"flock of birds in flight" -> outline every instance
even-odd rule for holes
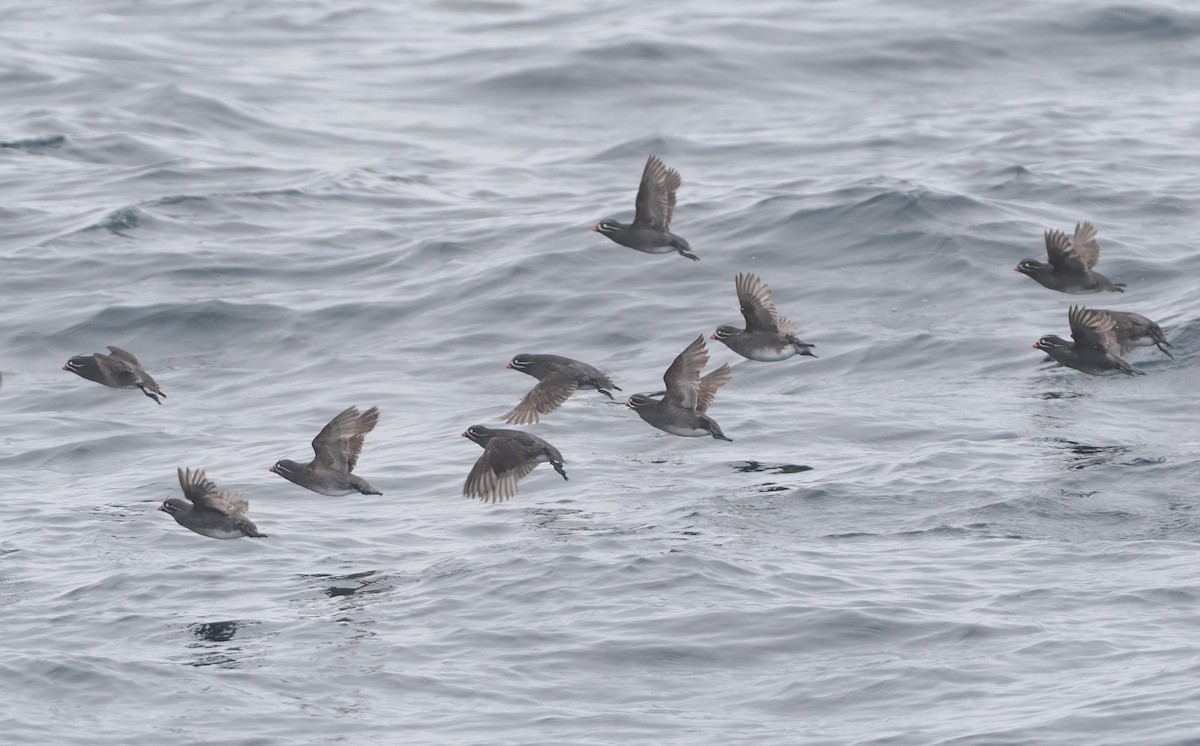
[[[1072,306],[1067,314],[1072,341],[1048,334],[1033,345],[1062,365],[1093,375],[1144,375],[1122,357],[1134,347],[1152,345],[1173,358],[1161,327],[1141,314]],[[651,426],[677,436],[730,440],[707,412],[718,391],[733,378],[728,363],[702,376],[710,358],[701,334],[676,357],[664,374],[664,392],[632,395],[625,404]],[[354,472],[366,436],[378,424],[379,412],[375,406],[361,413],[352,405],[333,418],[312,441],[314,457],[307,465],[283,458],[268,470],[298,485],[324,495],[382,494]],[[553,445],[527,431],[472,425],[462,435],[484,448],[465,480],[464,495],[494,502],[508,499],[516,493],[518,482],[541,463],[548,463],[566,480],[563,456]],[[621,245],[650,254],[676,253],[698,262],[687,241],[669,231],[681,175],[651,154],[646,163],[635,203],[635,217],[629,225],[607,217],[591,229]],[[754,274],[738,274],[734,284],[745,326],[720,325],[710,337],[750,361],[777,362],[797,356],[813,356],[812,345],[798,339],[794,324],[777,313],[767,285]],[[577,390],[595,390],[613,400],[612,390],[622,390],[605,374],[587,363],[551,354],[518,354],[507,366],[539,380],[504,419],[507,424],[529,425],[557,409]],[[1077,225],[1072,239],[1056,229],[1044,233],[1048,262],[1025,258],[1014,269],[1050,289],[1067,293],[1124,292],[1124,284],[1114,283],[1093,269],[1100,255],[1094,227],[1086,221]],[[177,470],[184,498],[169,497],[159,507],[187,529],[212,538],[265,537],[246,515],[249,505],[241,493],[221,492],[201,469]],[[133,354],[109,345],[109,354],[74,355],[62,369],[113,388],[136,388],[159,404],[166,395]]]

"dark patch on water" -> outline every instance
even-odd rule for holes
[[[0,148],[9,149],[22,150],[33,153],[36,153],[44,149],[61,147],[66,141],[65,135],[53,135],[52,136],[38,137],[9,141],[0,141]]]
[[[774,464],[764,463],[752,461],[736,462],[732,464],[734,471],[742,473],[766,473],[789,474],[811,471],[813,467],[807,465],[785,464]]]
[[[1047,391],[1033,395],[1037,398],[1045,400],[1064,400],[1088,398],[1092,397],[1091,393],[1071,391]]]
[[[88,231],[97,230],[105,230],[113,234],[127,238],[134,238],[125,232],[137,228],[141,222],[140,214],[137,208],[128,207],[117,210],[110,214],[103,220],[87,228]]]
[[[205,642],[220,643],[227,642],[233,638],[245,623],[237,620],[230,620],[195,624],[188,627],[189,631],[200,640]]]
[[[1131,447],[1119,445],[1104,446],[1092,445],[1061,438],[1050,438],[1046,441],[1068,454],[1068,468],[1076,470],[1109,464],[1132,451]]]

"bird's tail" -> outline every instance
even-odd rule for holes
[[[790,337],[789,340],[799,355],[804,356],[818,357],[811,350],[815,345],[803,342],[795,337]]]
[[[565,480],[569,481],[563,463],[559,461],[555,460],[551,460],[550,463],[553,467],[563,478]]]

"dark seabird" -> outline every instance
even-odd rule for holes
[[[206,477],[204,470],[178,469],[178,477],[186,500],[175,497],[166,499],[157,509],[168,513],[182,526],[202,535],[219,539],[233,539],[243,537],[266,538],[265,534],[260,533],[254,523],[244,516],[250,506],[241,493],[222,493]]]
[[[1032,347],[1044,351],[1060,364],[1092,375],[1105,376],[1123,373],[1127,375],[1145,375],[1142,371],[1136,369],[1120,357],[1120,347],[1115,331],[1115,319],[1109,314],[1102,310],[1071,306],[1068,315],[1073,343],[1054,335],[1043,336]]]
[[[644,394],[634,394],[626,403],[648,424],[672,434],[684,437],[701,437],[710,435],[714,438],[733,442],[725,436],[716,422],[705,414],[718,390],[731,380],[732,373],[727,363],[702,378],[699,373],[709,361],[703,336],[699,337],[677,356],[664,375],[666,390],[660,401]]]
[[[135,355],[113,346],[106,346],[111,354],[95,353],[88,355],[78,355],[70,358],[64,366],[63,370],[72,372],[86,379],[114,388],[138,388],[148,397],[160,404],[159,396],[167,398],[152,377],[141,366]]]
[[[740,329],[731,325],[720,326],[710,338],[722,342],[737,354],[752,360],[768,362],[784,360],[797,355],[817,357],[810,350],[814,345],[805,343],[795,336],[795,326],[790,320],[780,317],[770,298],[770,288],[753,274],[738,274],[735,279],[735,286],[746,328]]]
[[[563,466],[565,462],[559,450],[541,438],[519,430],[489,428],[481,425],[473,425],[461,435],[484,447],[484,451],[474,465],[465,482],[463,490],[464,496],[477,498],[489,502],[497,502],[509,499],[516,494],[519,480],[528,474],[540,463],[548,462],[566,481],[567,475]]]
[[[380,495],[366,480],[352,473],[362,449],[365,437],[376,426],[379,416],[378,408],[373,407],[360,414],[356,406],[351,406],[332,419],[311,442],[316,457],[309,463],[303,464],[287,459],[278,460],[269,470],[302,487],[328,496],[341,496],[353,493]]]
[[[1076,225],[1073,242],[1060,230],[1045,231],[1045,242],[1049,263],[1042,263],[1032,258],[1023,259],[1013,270],[1029,276],[1047,288],[1073,294],[1083,294],[1103,291],[1124,292],[1125,283],[1113,283],[1105,277],[1092,269],[1098,260],[1100,249],[1096,239],[1096,231],[1090,222],[1083,222]]]
[[[610,378],[591,365],[562,356],[546,354],[523,354],[514,357],[506,367],[534,376],[539,381],[503,420],[510,424],[529,424],[538,422],[540,417],[556,410],[577,390],[595,389],[609,398],[613,398],[609,389],[621,390]]]
[[[1173,355],[1168,348],[1174,348],[1166,339],[1163,331],[1159,325],[1141,314],[1130,312],[1095,309],[1097,313],[1105,313],[1111,315],[1114,320],[1114,329],[1120,348],[1120,354],[1125,355],[1135,347],[1144,346],[1155,346],[1162,352],[1174,360]]]
[[[686,240],[670,232],[669,228],[676,202],[676,191],[682,182],[677,170],[667,168],[658,157],[651,155],[647,159],[635,203],[635,215],[632,223],[627,225],[612,218],[602,219],[592,230],[601,233],[621,245],[651,254],[662,254],[676,251],[682,256],[698,261],[699,257],[692,253]]]

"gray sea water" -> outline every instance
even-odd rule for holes
[[[472,0],[253,3],[213,0],[34,3],[0,5],[0,639],[0,742],[15,744],[1184,744],[1200,740],[1200,591],[1197,544],[1200,179],[1200,7],[1182,0],[961,3],[942,1],[567,3]],[[519,351],[564,354],[600,366],[628,393],[659,390],[664,368],[697,335],[740,320],[732,281],[737,272],[759,273],[820,358],[754,364],[711,342],[712,363],[735,370],[709,412],[735,442],[670,437],[592,391],[579,393],[533,429],[566,455],[569,483],[543,465],[501,506],[463,499],[460,489],[480,448],[458,436],[471,423],[497,424],[534,381],[503,367]],[[1130,356],[1146,377],[1102,380],[1048,365],[1031,344],[1046,332],[1066,336],[1070,303],[1138,311],[1164,325],[1177,359],[1143,347]],[[357,467],[385,496],[320,497],[266,472],[278,457],[307,460],[312,436],[350,404],[382,410]],[[588,230],[605,215],[629,219],[642,164],[654,153],[684,176],[673,226],[703,261],[634,253]],[[264,540],[212,541],[156,512],[183,466],[204,468],[220,488],[245,491]],[[1011,272],[1020,258],[1043,255],[1043,230],[1096,224],[1104,274],[1129,286],[1124,295],[1067,296]],[[67,357],[112,345],[134,351],[168,394],[164,405],[60,371]]]

